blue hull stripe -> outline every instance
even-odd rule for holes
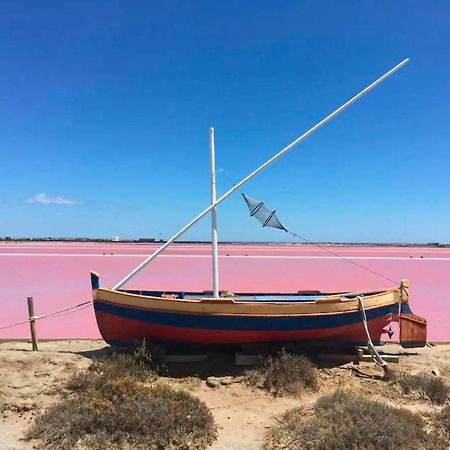
[[[413,313],[408,303],[402,303],[401,306],[401,313],[408,314],[413,314]]]
[[[188,314],[145,310],[140,310],[128,307],[121,307],[96,301],[94,304],[95,310],[126,318],[162,325],[186,328],[229,330],[245,330],[250,331],[273,330],[309,330],[330,328],[354,324],[361,321],[361,315],[359,311],[338,314],[291,316],[279,316],[273,317],[259,316],[203,315]],[[369,321],[392,313],[393,305],[386,306],[366,311]]]

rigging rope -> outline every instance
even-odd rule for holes
[[[383,368],[384,371],[387,372],[387,363],[383,359],[376,349],[371,339],[370,332],[369,333],[367,318],[363,301],[363,296],[357,296],[362,316],[364,328],[366,334],[367,340],[367,345],[372,357],[376,364]]]
[[[33,321],[44,319],[50,317],[58,317],[69,314],[73,313],[78,312],[88,307],[92,302],[91,300],[78,304],[68,308],[50,313],[43,316],[35,316],[23,321],[15,323],[0,327],[0,330],[2,330],[10,328],[28,323],[33,320]]]
[[[317,247],[328,253],[345,261],[365,271],[381,278],[389,282],[396,284],[400,284],[400,281],[391,278],[376,271],[371,269],[364,265],[356,262],[335,252],[324,246],[309,240],[287,229],[283,225],[283,229],[294,237],[305,242],[309,244]],[[237,184],[228,176],[223,168],[218,170],[235,186]],[[249,206],[245,195],[240,188],[239,190],[247,203],[247,206]],[[279,226],[274,228],[280,228]]]
[[[324,246],[317,243],[311,241],[295,233],[288,230],[287,232],[298,239],[302,240],[307,243],[315,246],[343,260],[370,273],[386,280],[387,281],[397,284],[401,283],[400,282],[371,269],[363,265],[345,257],[335,252]]]

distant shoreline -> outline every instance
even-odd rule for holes
[[[353,246],[358,247],[362,246],[381,247],[419,247],[442,248],[450,248],[450,244],[436,242],[422,243],[401,243],[391,242],[387,243],[373,242],[326,242],[320,241],[308,243],[300,242],[272,241],[219,241],[219,245],[286,245],[307,246],[311,245],[340,246]],[[116,244],[162,244],[166,242],[165,240],[143,239],[125,239],[117,240],[96,238],[13,238],[0,238],[0,243],[53,243],[93,243]],[[179,240],[175,244],[191,245],[189,244],[206,245],[210,245],[211,241],[199,241],[195,240],[189,241],[185,241]]]

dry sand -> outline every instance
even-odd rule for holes
[[[166,381],[172,385],[186,389],[203,400],[212,411],[219,429],[219,438],[210,448],[217,450],[250,449],[260,449],[266,431],[286,410],[296,406],[312,403],[318,396],[339,386],[368,394],[375,398],[415,410],[429,411],[434,406],[420,398],[407,398],[379,379],[381,371],[371,363],[362,363],[359,367],[351,364],[321,370],[319,392],[308,392],[296,398],[286,397],[274,397],[257,389],[246,386],[237,376],[231,375],[216,378],[218,387],[210,388],[204,379],[192,376],[167,377]],[[38,413],[57,399],[58,389],[75,370],[87,368],[90,364],[92,357],[100,356],[109,350],[102,340],[40,342],[40,352],[31,352],[31,344],[22,342],[0,342],[0,450],[28,450],[33,448],[32,444],[20,439]],[[450,383],[450,343],[406,351],[391,343],[382,348],[387,352],[400,355],[400,364],[390,364],[395,370],[434,373],[443,377]]]

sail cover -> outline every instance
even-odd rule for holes
[[[242,194],[245,201],[248,207],[250,212],[250,216],[258,219],[261,223],[263,227],[271,227],[283,230],[287,232],[287,230],[281,223],[278,219],[276,215],[276,211],[268,209],[265,205],[263,201],[256,200],[249,197],[244,194]]]

